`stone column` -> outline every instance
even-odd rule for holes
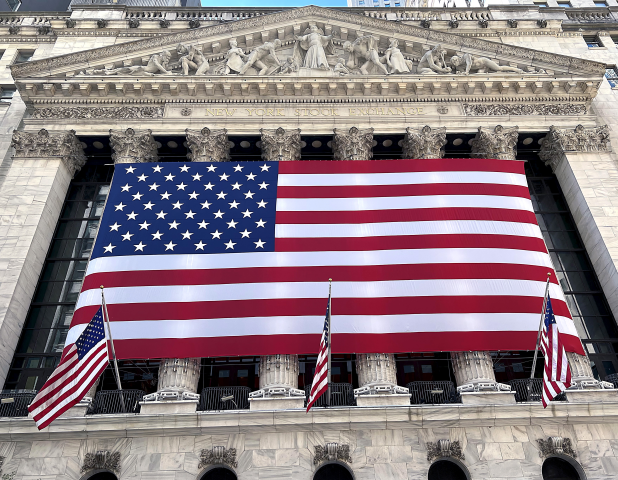
[[[191,152],[186,157],[193,162],[222,162],[230,160],[230,147],[227,135],[227,130],[225,129],[211,131],[208,127],[204,127],[201,131],[186,129],[187,144]]]
[[[507,403],[514,403],[514,395],[510,386],[496,382],[492,359],[488,351],[472,351],[468,352],[451,352],[452,364],[458,389],[461,394],[463,403],[482,404]],[[479,127],[477,134],[471,143],[472,147],[472,157],[493,159],[512,160],[516,159],[516,147],[518,136],[518,126],[506,128],[498,124],[494,129]]]
[[[259,370],[259,383],[260,389],[250,394],[250,410],[290,409],[295,408],[304,408],[305,392],[298,389],[298,378],[299,370],[298,355],[282,354],[261,356]],[[276,129],[260,129],[261,141],[262,159],[266,161],[288,161],[301,160],[301,148],[300,129],[286,130],[280,127]]]
[[[407,388],[397,386],[396,373],[395,355],[388,353],[357,354],[356,368],[359,380],[360,388],[353,390],[358,406],[395,405],[409,405],[410,396]],[[360,129],[355,126],[346,131],[335,129],[332,143],[332,147],[335,160],[368,160],[372,158],[373,138],[373,128]]]
[[[506,128],[498,124],[493,130],[489,128],[479,127],[477,134],[471,143],[472,149],[472,157],[507,160],[515,160],[517,151],[516,148],[518,137],[518,126]]]
[[[287,131],[280,127],[275,130],[265,129],[260,129],[261,137],[262,158],[266,161],[292,161],[301,159],[301,146],[300,129],[295,129]]]
[[[406,130],[406,135],[403,142],[403,153],[402,158],[407,159],[434,159],[443,158],[444,154],[444,147],[447,143],[446,136],[446,127],[442,127],[434,129],[426,125],[421,130],[412,130],[409,126]]]
[[[351,127],[348,132],[337,129],[333,129],[334,134],[332,142],[332,147],[335,160],[370,160],[373,156],[372,152],[373,144],[373,128],[368,128],[360,130],[356,127]]]
[[[618,280],[615,265],[607,249],[607,241],[602,238],[598,227],[598,223],[587,203],[579,184],[578,175],[585,177],[586,169],[595,169],[594,165],[606,163],[613,167],[614,163],[607,153],[610,149],[608,126],[588,128],[579,125],[574,129],[562,129],[551,126],[550,131],[543,141],[539,156],[555,173],[564,192],[570,194],[565,196],[577,225],[596,272],[600,272],[599,279],[614,313],[618,313],[618,305],[614,293],[618,287]],[[576,353],[568,352],[567,356],[571,369],[573,386],[567,391],[567,400],[572,401],[612,401],[616,394],[612,384],[594,379],[589,359]],[[578,165],[577,169],[572,168],[571,164]],[[606,174],[607,169],[600,166]],[[605,210],[603,207],[595,210]]]

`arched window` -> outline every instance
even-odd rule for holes
[[[342,465],[337,463],[331,463],[323,466],[314,474],[313,480],[353,480],[354,478],[352,474],[349,469]]]
[[[237,476],[231,469],[224,467],[213,467],[205,472],[202,476],[200,480],[237,480]]]
[[[556,457],[550,457],[543,463],[542,470],[542,475],[544,480],[584,480],[584,477],[580,475],[577,468],[568,461],[564,459]]]
[[[453,461],[447,460],[439,460],[431,465],[428,475],[428,480],[469,480],[469,477],[461,466]]]
[[[113,473],[109,471],[93,471],[95,472],[90,472],[90,474],[86,474],[82,479],[83,480],[118,480],[117,476]]]

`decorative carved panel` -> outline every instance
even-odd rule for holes
[[[74,129],[67,132],[50,134],[46,129],[42,129],[37,133],[31,133],[14,130],[11,145],[15,150],[15,157],[32,158],[60,157],[72,176],[85,164],[86,160],[82,146],[75,134]]]
[[[236,448],[228,448],[221,446],[214,446],[211,450],[203,449],[200,454],[200,462],[198,466],[199,469],[205,468],[206,466],[220,464],[225,464],[231,467],[235,468],[237,467]]]
[[[461,449],[460,441],[440,440],[436,442],[427,442],[427,460],[431,462],[438,458],[445,457],[451,457],[463,461],[465,457]]]
[[[81,469],[81,474],[91,470],[100,469],[108,470],[118,474],[120,473],[121,465],[121,452],[111,452],[106,450],[104,451],[98,451],[95,453],[86,453]]]
[[[557,115],[561,116],[568,115],[583,115],[587,113],[587,107],[583,104],[528,104],[521,103],[517,104],[463,104],[464,115],[473,116],[490,116],[523,115]]]
[[[550,437],[546,440],[541,439],[537,440],[542,458],[557,454],[566,454],[576,459],[577,455],[573,448],[572,443],[570,438],[565,438],[557,436],[553,437]]]
[[[348,463],[352,463],[352,459],[350,455],[350,447],[347,443],[341,445],[334,443],[328,443],[324,446],[318,445],[314,446],[315,452],[313,461],[314,465],[318,465],[323,462],[328,461],[334,461],[336,460]]]
[[[136,106],[108,107],[68,107],[61,106],[36,109],[33,112],[32,117],[36,119],[98,119],[102,118],[111,119],[151,119],[162,118],[164,113],[164,107],[160,106],[153,107],[149,106],[140,107]]]

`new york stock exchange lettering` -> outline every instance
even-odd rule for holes
[[[87,4],[74,0],[59,12],[30,12],[25,0],[17,10],[0,14],[0,97],[2,167],[0,171],[0,474],[3,480],[74,480],[355,479],[388,480],[609,479],[618,476],[618,241],[618,170],[617,145],[618,23],[614,6],[588,0],[542,4],[467,1],[370,5],[354,0],[346,7],[205,7],[170,0]],[[546,362],[542,349],[561,365]]]

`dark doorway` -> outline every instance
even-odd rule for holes
[[[88,480],[118,480],[115,474],[112,473],[107,471],[97,473],[92,476],[89,477]]]
[[[447,460],[440,460],[431,465],[428,475],[428,480],[467,480],[468,478],[462,468],[455,463]]]
[[[229,469],[220,467],[216,468],[210,470],[205,474],[201,477],[201,480],[237,480],[237,477],[235,473]]]
[[[576,469],[568,461],[555,457],[547,459],[543,464],[542,469],[542,475],[544,480],[580,480],[581,478]]]
[[[316,472],[314,476],[314,480],[354,480],[352,475],[347,468],[341,465],[332,463],[325,465]]]

